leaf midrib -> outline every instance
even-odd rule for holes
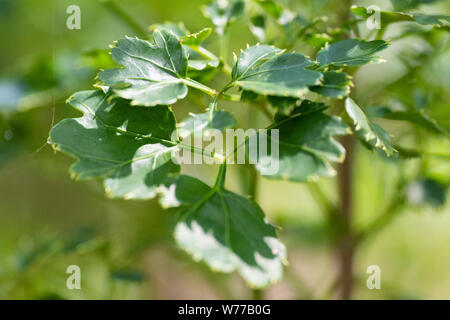
[[[335,62],[341,63],[345,63],[357,60],[365,60],[370,59],[367,61],[373,61],[373,59],[381,58],[378,56],[372,56],[376,53],[382,50],[378,49],[383,46],[386,46],[386,43],[381,43],[381,44],[374,48],[372,52],[366,54],[366,55],[365,59],[364,56],[350,57],[346,59],[342,60],[339,60],[328,62],[324,65],[322,65],[322,67],[329,66],[327,65],[335,64]]]
[[[167,152],[171,152],[175,147],[171,147],[166,149],[156,151],[144,156],[133,158],[129,160],[125,161],[117,161],[110,159],[104,159],[99,157],[95,157],[90,155],[83,154],[83,157],[92,160],[99,160],[105,162],[113,163],[116,164],[108,168],[108,173],[104,175],[106,175],[111,173],[117,168],[125,166],[134,162],[152,158],[156,156],[158,156],[158,154],[163,154]],[[98,171],[98,169],[92,169],[94,170],[90,170],[82,171],[83,175],[88,174],[92,172]],[[72,155],[77,153],[73,151],[74,149],[65,147],[66,151],[72,150]]]
[[[179,78],[183,78],[182,76],[178,74],[177,68],[176,68],[171,55],[169,52],[168,46],[165,38],[161,33],[161,37],[164,43],[165,50],[170,62],[175,73],[178,77]],[[182,48],[180,44],[180,48],[182,51]]]
[[[123,130],[117,127],[106,124],[106,122],[98,115],[86,104],[76,99],[72,100],[77,102],[86,108],[93,118],[99,121],[103,127],[110,130],[122,133],[122,134],[129,135],[140,138],[153,140],[157,142],[170,144],[175,145],[179,144],[178,143],[173,141],[146,135],[132,131],[127,130]],[[107,96],[105,96],[99,104],[102,105],[107,98]]]
[[[232,225],[231,216],[228,207],[226,203],[226,194],[225,190],[221,187],[213,187],[207,195],[196,203],[186,211],[184,219],[185,220],[193,215],[198,210],[200,210],[203,205],[216,194],[219,196],[221,205],[224,212],[224,216],[225,222],[224,224],[225,228],[225,243],[227,247],[231,253],[236,254],[232,246],[231,239],[231,223]],[[238,220],[234,220],[236,228],[239,228],[243,236],[255,251],[257,251],[258,247],[251,239],[247,237],[245,230],[246,229],[239,226]]]
[[[139,60],[147,62],[168,73],[172,74],[174,77],[175,78],[182,78],[177,74],[176,70],[172,70],[163,66],[162,66],[155,62],[151,60],[141,56],[134,55],[123,49],[119,47],[114,47],[119,50],[128,56]],[[141,73],[145,74],[145,72],[144,72],[138,67],[141,72]],[[153,49],[155,48],[150,47]]]
[[[271,54],[275,53],[273,52],[267,52],[267,53],[261,56],[248,66],[244,72],[236,79],[236,81],[242,79],[247,73],[250,69],[256,65],[262,60]],[[276,54],[274,58],[277,56],[278,56],[276,52],[275,54]],[[269,61],[272,59],[268,60]]]
[[[244,79],[247,79],[251,77],[266,73],[287,70],[294,68],[299,68],[304,70],[308,70],[303,66],[299,64],[294,64],[296,65],[289,65],[284,67],[269,69],[265,70],[261,70],[257,72],[255,72],[239,78],[235,81],[237,82],[241,81],[245,81],[248,82]],[[309,70],[312,71],[314,70]]]

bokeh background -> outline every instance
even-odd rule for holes
[[[162,210],[156,201],[139,202],[106,199],[100,180],[77,182],[70,178],[68,168],[74,159],[53,151],[46,141],[51,126],[62,118],[78,115],[64,101],[74,91],[88,89],[95,81],[96,67],[108,68],[110,61],[97,49],[106,49],[110,43],[126,35],[135,35],[135,31],[99,0],[0,0],[0,36],[2,43],[0,53],[0,299],[247,299],[256,296],[236,274],[228,275],[214,273],[176,248],[172,236],[176,212]],[[354,258],[356,280],[353,298],[368,299],[411,298],[450,299],[450,201],[445,201],[450,181],[450,140],[426,130],[387,120],[385,125],[397,141],[412,145],[410,130],[421,137],[420,147],[434,156],[398,162],[384,158],[358,144],[356,148],[354,229],[362,229],[378,218],[393,195],[396,183],[402,174],[415,183],[410,189],[410,203],[402,207],[389,224],[359,247]],[[280,236],[287,246],[290,264],[285,270],[284,280],[259,294],[268,299],[292,299],[333,298],[333,283],[338,271],[332,225],[327,225],[321,206],[315,202],[306,185],[258,179],[258,200],[270,221],[281,227]],[[450,53],[448,33],[424,39],[419,37],[406,38],[381,54],[388,60],[382,65],[364,67],[355,75],[356,95],[368,103],[376,102],[378,95],[399,92],[407,99],[426,100],[427,112],[435,117],[443,128],[450,129]],[[202,16],[199,6],[208,2],[201,0],[129,0],[116,3],[143,28],[166,21],[183,22],[190,31],[198,31],[211,23]],[[341,0],[288,1],[305,18],[334,14],[341,9]],[[234,51],[257,42],[248,29],[244,18],[231,28],[231,46]],[[420,74],[422,87],[416,92],[409,86],[401,88],[397,80],[407,76],[411,67],[405,64],[405,59],[424,69]],[[69,291],[66,287],[66,268],[74,263],[82,269],[82,290]],[[381,266],[382,290],[368,290],[366,286],[368,265]],[[80,6],[82,14],[81,30],[68,30],[66,8],[72,4]],[[244,195],[247,191],[241,182],[252,183],[242,170],[233,167],[229,188]],[[248,127],[249,115],[244,105],[225,103],[220,106],[235,113],[241,126]],[[450,4],[444,0],[416,8],[416,11],[449,14]],[[318,182],[332,201],[337,201],[335,179],[324,179]],[[214,181],[215,168],[198,168],[192,173],[208,183]],[[176,109],[180,119],[190,111],[197,112],[200,107],[183,101]],[[376,4],[388,10],[393,6],[389,1],[359,1],[365,5]],[[264,117],[256,113],[251,116],[252,124],[266,125]],[[218,52],[217,36],[207,41],[211,51]],[[298,52],[309,53],[308,48],[299,45]]]

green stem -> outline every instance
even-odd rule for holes
[[[375,37],[376,40],[382,40],[384,35],[387,28],[387,26],[379,29],[378,30]]]
[[[388,26],[388,24],[382,27],[380,25],[380,29],[378,29],[376,36],[375,34],[375,39],[378,40],[382,40],[384,36],[384,32],[385,33]]]
[[[213,159],[216,159],[221,162],[224,162],[225,158],[225,156],[219,153],[217,153],[204,150],[206,149],[196,147],[194,146],[188,145],[181,143],[180,142],[177,146],[182,149],[190,151],[190,152],[208,156],[209,157]]]
[[[143,38],[147,38],[148,36],[148,32],[144,29],[137,23],[135,22],[133,18],[129,15],[112,0],[101,0],[100,2],[109,10],[119,18],[125,23],[139,36]]]
[[[231,82],[223,88],[220,92],[215,91],[216,93],[213,100],[210,105],[209,110],[209,119],[211,120],[213,119],[213,115],[217,107],[218,101],[219,98],[228,90],[232,87],[233,83],[234,82]]]
[[[252,164],[250,174],[249,188],[248,192],[249,196],[253,201],[257,202],[258,182],[259,176],[257,171],[255,167]]]
[[[224,65],[227,65],[227,58],[229,42],[229,37],[228,28],[225,28],[224,31],[223,35],[221,36],[220,47],[220,53],[221,51],[220,58]]]
[[[189,48],[198,53],[204,57],[210,60],[219,60],[215,55],[208,50],[201,46],[191,45],[187,45]]]
[[[210,104],[208,112],[209,118],[210,123],[213,119],[213,116],[215,111],[217,107],[219,95],[216,95],[213,100]]]
[[[199,90],[207,94],[212,97],[216,97],[218,93],[217,90],[213,89],[194,80],[189,78],[185,79],[183,79],[183,82],[187,85],[194,88]]]
[[[221,98],[224,100],[228,101],[237,102],[241,102],[241,98],[240,95],[236,95],[222,94]]]
[[[222,70],[227,76],[231,77],[232,75],[232,69],[227,63],[223,62],[222,65]]]
[[[220,60],[222,63],[222,71],[227,75],[231,77],[232,73],[232,68],[228,65],[227,61],[228,59],[229,41],[229,37],[228,28],[225,28],[220,40]]]
[[[214,187],[216,189],[223,189],[224,187],[226,176],[226,169],[227,167],[226,162],[223,162],[220,167]]]
[[[190,78],[182,80],[185,84],[189,86],[199,90],[214,98],[210,105],[209,110],[210,119],[212,119],[213,113],[215,112],[217,105],[219,99],[236,102],[241,102],[240,96],[236,95],[229,95],[224,93],[227,91],[233,86],[234,82],[232,81],[229,83],[219,92]],[[267,108],[266,104],[259,103],[255,103],[251,105],[253,105],[263,112],[269,121],[273,121],[273,116]]]

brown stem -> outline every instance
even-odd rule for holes
[[[338,183],[340,202],[341,228],[340,238],[338,251],[340,272],[340,287],[339,298],[345,300],[350,299],[353,285],[353,260],[355,244],[352,232],[353,191],[353,171],[354,149],[354,138],[351,136],[346,136],[342,138],[342,144],[346,150],[346,158],[338,170]],[[343,6],[339,18],[340,24],[343,25],[349,21],[350,15],[350,8],[353,0],[346,0],[341,2]],[[350,33],[343,36],[346,38],[350,37]]]
[[[339,297],[346,300],[351,298],[351,294],[353,283],[353,266],[354,244],[354,240],[351,227],[353,204],[353,175],[354,145],[354,138],[351,136],[347,136],[342,139],[342,143],[347,152],[346,158],[344,162],[340,167],[338,171],[338,176],[340,203],[340,211],[342,223],[342,230],[339,245],[339,249],[340,281],[341,284]]]

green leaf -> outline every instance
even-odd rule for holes
[[[327,71],[323,73],[324,77],[321,85],[312,87],[309,89],[312,91],[328,97],[334,98],[341,99],[347,96],[350,92],[350,88],[352,85],[351,79],[346,73],[342,72],[331,71]]]
[[[280,111],[276,113],[274,118],[276,122],[280,122],[287,119],[299,116],[304,116],[314,112],[325,111],[328,107],[327,105],[323,103],[315,102],[308,100],[303,100],[300,104],[300,100],[296,100],[295,103],[295,107],[289,114],[285,114],[281,112]],[[291,100],[292,103],[295,100]]]
[[[175,238],[179,246],[192,255],[194,259],[203,261],[216,271],[229,273],[237,270],[250,286],[257,288],[264,287],[279,280],[282,274],[282,263],[286,260],[285,246],[278,240],[274,227],[267,222],[261,209],[257,204],[244,197],[226,190],[220,186],[211,188],[202,182],[194,178],[182,175],[177,181],[175,194],[178,201],[185,207],[175,229]]]
[[[154,24],[149,28],[154,32],[157,30],[163,30],[167,32],[168,33],[172,33],[179,37],[181,39],[190,34],[189,30],[188,30],[182,22],[178,23],[170,22],[164,22],[166,23],[158,24]]]
[[[251,91],[242,90],[240,100],[242,102],[251,103],[253,102],[259,98],[259,96],[258,94]]]
[[[381,11],[376,13],[380,16],[380,22],[382,26],[387,25],[391,23],[402,22],[406,21],[418,23],[422,25],[431,25],[436,28],[449,27],[450,16],[446,15],[433,15],[425,14],[421,13],[411,14],[400,12],[393,12]],[[365,7],[357,6],[352,6],[352,12],[361,17],[366,19],[375,14],[375,11],[371,10],[369,11]]]
[[[369,109],[371,116],[393,120],[407,121],[422,127],[435,133],[450,136],[450,133],[444,128],[438,124],[436,120],[427,115],[423,110],[393,110],[388,107],[374,107]]]
[[[321,48],[327,43],[331,42],[333,39],[329,34],[323,33],[319,33],[321,34],[314,34],[306,38],[307,43],[316,48],[316,49],[320,49]]]
[[[192,60],[189,61],[189,68],[193,70],[200,71],[208,69],[208,68],[213,69],[217,68],[220,64],[220,60],[214,60],[202,58],[199,56],[195,55]]]
[[[214,55],[203,47],[201,46],[202,42],[210,36],[211,32],[211,28],[205,28],[198,32],[191,34],[189,30],[182,23],[176,24],[171,22],[167,22],[163,24],[156,24],[151,27],[155,30],[158,29],[174,33],[180,40],[188,58],[188,71],[189,75],[196,74],[196,71],[202,71],[208,69],[214,69],[218,67],[220,63],[219,59]]]
[[[122,69],[109,69],[104,71],[99,74],[99,78],[103,84],[112,87],[116,95],[123,98],[131,100],[132,105],[152,106],[173,104],[179,99],[183,98],[187,95],[188,91],[187,87],[184,81],[187,75],[187,59],[186,54],[177,36],[164,30],[156,30],[153,35],[154,40],[154,44],[135,38],[127,38],[119,40],[114,46],[111,51],[112,56],[115,61],[124,66]]]
[[[418,23],[424,25],[432,25],[433,27],[440,28],[445,28],[448,30],[450,26],[450,16],[448,15],[430,15],[419,13],[415,13],[417,14],[413,14],[413,19]]]
[[[366,146],[375,147],[383,150],[387,156],[392,156],[395,151],[395,149],[391,146],[389,134],[385,130],[375,123],[369,120],[365,114],[361,109],[351,98],[347,98],[345,104],[346,111],[349,116],[353,121],[355,126],[355,130],[359,137]]]
[[[212,129],[223,130],[234,127],[236,123],[235,117],[231,113],[221,110],[217,110],[212,113],[208,112],[200,114],[191,114],[190,117],[180,124],[180,135],[185,136],[183,132],[187,134],[194,134],[199,133]]]
[[[167,106],[160,106],[152,108],[136,107],[131,107],[126,100],[118,99],[108,102],[111,94],[105,94],[101,91],[84,91],[74,94],[69,100],[70,104],[83,113],[83,117],[66,119],[57,124],[50,132],[50,141],[57,149],[79,159],[70,169],[72,175],[79,179],[88,179],[96,177],[105,178],[104,184],[108,194],[112,197],[122,197],[128,199],[146,199],[153,198],[156,194],[159,186],[163,184],[168,177],[179,173],[180,168],[171,161],[171,152],[177,147],[177,141],[172,141],[172,133],[176,128],[175,118],[172,111]]]
[[[316,64],[301,54],[295,53],[290,53],[284,54],[280,49],[264,45],[262,46],[254,46],[243,51],[233,67],[233,83],[246,90],[255,92],[264,95],[291,97],[301,98],[307,91],[308,87],[320,84],[322,74],[318,72],[306,69],[306,68]]]
[[[280,114],[287,115],[291,113],[300,101],[300,100],[295,98],[285,97],[267,96],[267,99],[270,104],[273,108],[277,109]]]
[[[229,27],[231,23],[243,16],[245,8],[245,1],[241,0],[213,0],[208,6],[204,7],[203,13],[207,19],[208,17],[216,27],[216,31],[221,35],[223,34],[225,30]]]
[[[200,46],[204,40],[205,41],[211,34],[212,30],[211,28],[205,28],[196,33],[190,34],[185,35],[181,40],[184,45]]]
[[[272,145],[279,150],[278,159],[270,147],[267,158],[258,155],[256,159],[252,158],[252,153],[250,153],[250,161],[256,162],[256,169],[267,178],[288,180],[296,182],[303,182],[316,180],[321,176],[328,177],[336,174],[329,162],[343,162],[345,155],[345,149],[332,137],[349,134],[349,127],[338,117],[325,114],[323,110],[328,107],[324,104],[305,100],[299,107],[295,108],[290,116],[285,116],[281,114],[276,114],[275,123],[269,128],[278,130],[278,139],[269,131],[268,137],[270,141],[267,143],[268,147]],[[280,169],[274,174],[266,174],[273,163],[278,163]]]
[[[250,47],[241,53],[240,57],[236,61],[233,67],[232,76],[233,80],[245,76],[250,73],[254,73],[262,64],[274,58],[283,53],[283,51],[279,49],[272,46],[264,45],[254,46]]]
[[[412,159],[419,158],[423,156],[423,153],[417,150],[405,148],[398,145],[395,145],[395,149],[397,150],[397,153],[392,156],[402,160],[404,159],[407,160]]]
[[[388,42],[381,40],[368,41],[353,39],[345,39],[326,46],[318,53],[317,58],[318,61],[322,67],[331,65],[338,66],[359,66],[370,63],[377,63],[385,61],[374,54],[388,47]]]
[[[376,13],[378,14],[379,12],[380,16],[380,22],[381,26],[384,26],[391,23],[396,22],[409,21],[413,21],[412,15],[410,14],[403,13],[397,12],[392,12],[380,11]],[[367,8],[361,6],[357,6],[355,5],[351,7],[351,11],[355,14],[365,19],[366,19],[372,16],[375,12],[374,10],[370,10]]]

